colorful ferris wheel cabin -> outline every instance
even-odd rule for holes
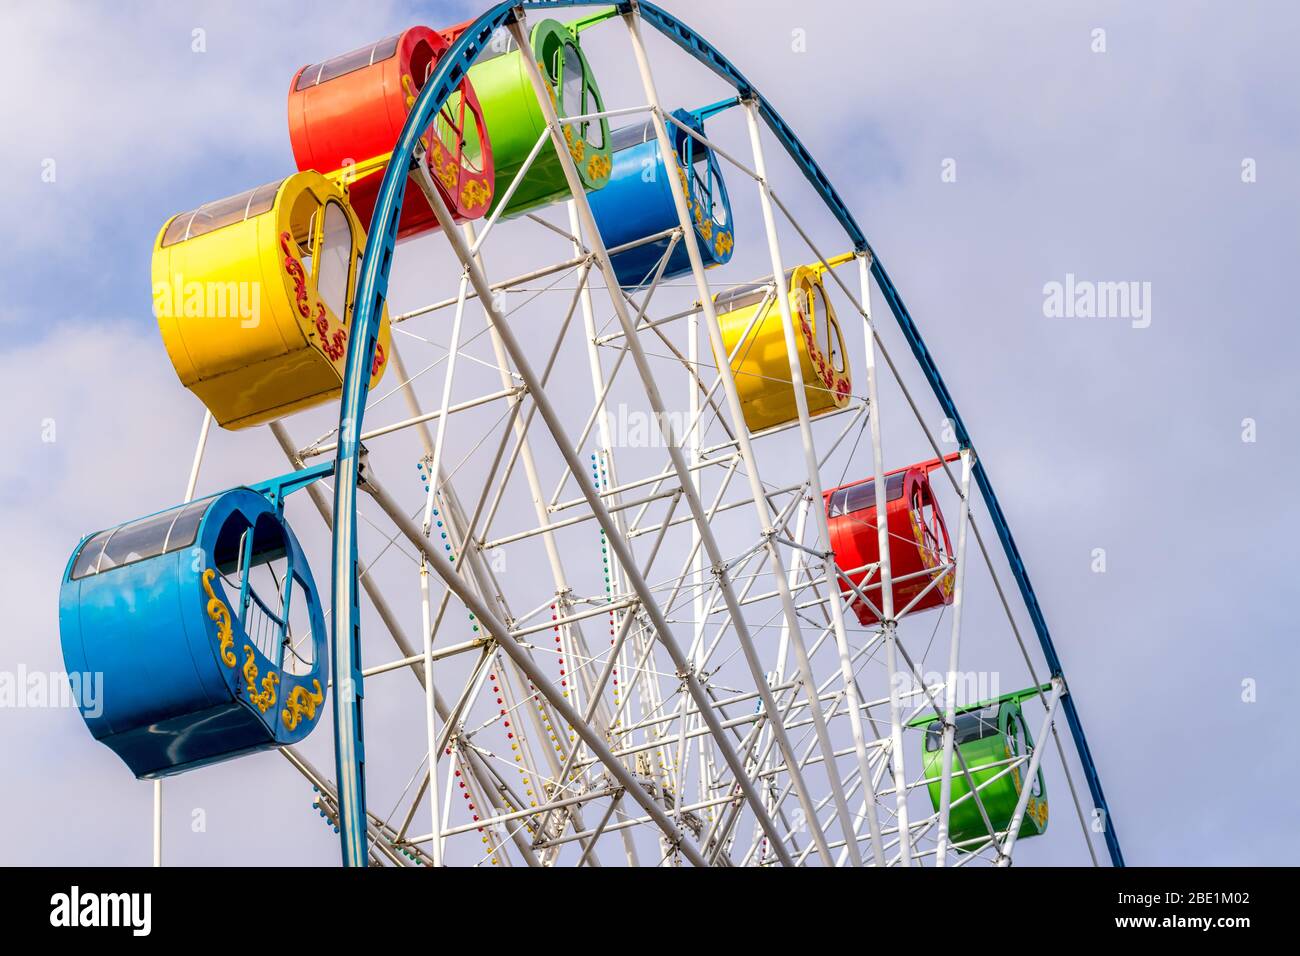
[[[562,132],[585,192],[600,189],[609,181],[611,166],[608,123],[605,118],[562,122],[568,118],[603,112],[604,107],[596,77],[581,48],[578,26],[547,19],[537,22],[530,32],[530,54],[551,86],[552,103],[562,124]],[[503,201],[506,192],[547,126],[520,52],[506,33],[500,32],[469,71],[469,77],[479,97],[494,158],[495,184],[489,212],[494,212]],[[503,216],[517,216],[538,207],[568,198],[571,194],[560,161],[550,142],[544,144],[505,207]],[[443,32],[451,43],[470,25],[472,20]]]
[[[973,705],[956,711],[954,745],[959,750],[992,826],[999,836],[1009,829],[1024,785],[1025,765],[1008,770],[1013,760],[1031,757],[1034,747],[1021,707],[1023,700],[1050,690],[1050,685],[1009,694],[987,703]],[[974,851],[990,838],[960,761],[954,754],[952,768],[949,838],[959,851]],[[921,717],[909,726],[926,726],[922,759],[929,795],[936,812],[939,808],[943,762],[942,741],[943,724],[939,719]],[[1041,835],[1048,826],[1048,801],[1041,765],[1033,778],[1017,839]]]
[[[752,433],[797,420],[798,415],[780,307],[776,300],[776,284],[770,281],[746,285],[717,295],[714,300],[724,344],[740,396],[746,425]],[[846,407],[851,399],[851,373],[841,329],[821,278],[826,268],[820,264],[797,267],[786,274],[789,303],[809,414],[815,415]]]
[[[946,526],[927,474],[942,463],[937,459],[892,472],[885,477],[885,516],[891,569],[894,614],[911,614],[953,603],[952,549]],[[877,526],[878,507],[873,477],[824,492],[832,547],[836,562],[867,600],[850,591],[845,593],[862,626],[878,624],[882,590],[877,567],[880,557]]]
[[[679,222],[668,176],[677,176],[687,197],[702,259],[706,268],[726,263],[732,256],[734,237],[729,199],[715,153],[674,123],[667,124],[676,151],[672,170],[667,168],[651,121],[613,131],[610,140],[614,166],[608,184],[589,198],[604,244],[611,249],[678,227]],[[614,254],[610,259],[621,286],[636,287],[650,283],[671,241],[667,237]],[[677,240],[662,274],[666,280],[692,271],[684,242]],[[678,110],[672,116],[702,136],[704,132],[702,112]]]
[[[304,172],[171,218],[158,233],[153,256],[154,309],[166,349],[181,382],[199,397],[222,427],[237,429],[269,421],[339,396],[346,361],[356,276],[366,240],[363,227],[339,187],[317,172]],[[382,314],[371,374],[371,388],[382,378],[391,345],[387,311]]]
[[[79,688],[79,708],[92,735],[117,753],[137,777],[160,777],[303,739],[320,720],[327,686],[327,653],[321,599],[303,551],[281,512],[261,492],[238,488],[90,535],[79,544],[67,566],[60,593],[60,635],[67,673],[92,680]]]
[[[297,169],[321,171],[347,187],[349,199],[359,218],[368,228],[388,160],[415,100],[448,46],[445,36],[424,26],[413,26],[402,33],[299,70],[292,79],[288,99],[290,137]],[[457,222],[478,218],[486,212],[493,190],[493,156],[489,138],[483,132],[483,114],[472,84],[464,79],[423,134],[424,159],[436,187]],[[405,238],[438,228],[438,222],[422,190],[407,189],[397,237]]]

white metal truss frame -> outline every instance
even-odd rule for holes
[[[669,124],[708,147],[755,184],[772,272],[766,278],[785,342],[798,418],[754,437],[746,427],[732,364],[708,360],[726,352],[686,193],[675,176],[668,177],[678,225],[616,249],[605,248],[562,130],[536,63],[523,59],[547,125],[482,231],[457,226],[421,163],[414,174],[462,268],[457,295],[391,317],[394,328],[453,309],[447,343],[405,335],[444,354],[410,376],[395,343],[391,354],[398,383],[369,407],[402,392],[408,417],[363,432],[363,442],[416,431],[430,479],[422,509],[413,515],[367,467],[359,477],[390,545],[400,539],[417,557],[422,634],[411,640],[371,568],[358,564],[359,581],[398,654],[363,671],[369,679],[408,669],[421,685],[425,747],[390,815],[367,814],[371,862],[398,866],[443,864],[453,841],[482,833],[481,862],[509,865],[690,863],[696,865],[799,865],[815,856],[825,865],[910,865],[929,858],[946,865],[951,807],[974,800],[989,832],[982,845],[962,847],[961,866],[992,850],[997,865],[1009,864],[1030,790],[1024,787],[1010,827],[998,832],[983,808],[979,793],[1007,772],[1037,773],[1050,730],[1088,843],[1087,828],[1054,722],[1063,684],[1040,696],[1046,711],[1037,746],[976,785],[952,739],[970,530],[1035,683],[1034,667],[970,506],[971,450],[962,452],[960,477],[941,464],[960,502],[955,557],[929,573],[928,589],[950,575],[954,586],[945,681],[928,687],[897,631],[922,595],[895,609],[886,523],[877,521],[879,563],[845,570],[835,562],[822,496],[821,467],[849,434],[869,433],[877,503],[886,501],[877,360],[880,355],[937,456],[941,451],[872,322],[870,260],[860,254],[857,295],[839,277],[769,181],[756,105],[743,100],[752,166],[662,110],[635,10],[622,15],[645,104],[588,114],[589,120],[647,113],[662,156],[674,156]],[[806,398],[779,229],[791,225],[864,322],[866,390],[845,409],[812,418]],[[556,263],[494,282],[484,265],[506,203],[549,141],[571,188],[567,228],[530,216],[567,248]],[[661,431],[664,467],[620,478],[608,402],[616,383],[639,386]],[[569,276],[576,279],[542,366],[523,345],[493,293],[551,281],[520,309]],[[909,780],[903,734],[908,719],[929,707],[943,724],[940,809],[911,820],[907,795],[931,781]],[[487,559],[491,551],[524,541],[542,543],[555,600],[517,613]],[[611,553],[609,596],[576,594],[555,534],[588,522],[600,527]],[[590,412],[575,431],[548,397],[549,378],[580,323],[592,393]],[[488,407],[503,413],[469,453],[489,458],[485,480],[462,502],[449,464],[449,437],[460,418]],[[688,254],[696,306],[659,317],[650,312],[670,256],[679,246]],[[798,435],[802,478],[776,488],[762,479],[755,443]],[[610,256],[656,241],[667,243],[657,267],[634,293],[621,289]],[[674,431],[651,357],[676,364],[688,377],[689,426]],[[492,530],[517,467],[529,489],[535,522],[527,528]],[[321,814],[336,820],[339,801],[332,782],[295,749],[285,748],[287,761],[317,789]],[[494,368],[500,387],[453,402],[460,358]],[[334,452],[333,431],[300,448],[276,422],[270,429],[293,467]],[[498,721],[478,706],[490,675],[512,725],[512,753],[499,753]],[[538,662],[554,652],[536,641],[549,631],[558,634],[571,688],[560,691]],[[458,602],[486,633],[468,642],[443,639],[443,621]],[[753,509],[753,537],[724,545],[713,525],[722,515]],[[464,685],[445,699],[432,677],[446,660],[474,660]],[[889,695],[869,699],[858,683],[881,651]],[[845,601],[868,604],[882,624],[850,634]],[[450,819],[453,779],[482,811],[466,823]],[[730,689],[714,679],[734,657],[743,661],[752,686]],[[601,326],[590,283],[598,274],[609,292],[611,332]],[[459,559],[453,565],[430,541],[436,509]],[[563,462],[547,497],[535,441]],[[582,629],[607,616],[613,625],[610,647],[596,650]],[[432,410],[422,408],[415,385],[443,371]],[[681,527],[691,534],[686,554],[663,555],[670,532]],[[606,479],[596,481],[579,455],[594,441]],[[201,431],[186,494],[193,497],[211,416]],[[307,491],[327,527],[332,524],[330,499],[320,486]],[[755,628],[779,631],[778,651],[764,660]],[[155,789],[155,863],[161,862],[161,786]],[[843,429],[819,452],[817,434],[842,417]],[[468,348],[485,336],[494,360],[473,358]],[[670,324],[686,321],[686,348],[668,338]],[[531,785],[522,793],[504,771],[516,764]],[[466,308],[476,300],[486,322],[471,331]],[[647,828],[658,835],[657,859],[636,835]],[[527,33],[522,14],[509,28],[521,47]],[[966,775],[966,792],[952,799],[953,774]],[[748,620],[747,607],[768,608],[761,625]],[[683,646],[674,625],[690,623],[693,638]],[[607,697],[616,673],[621,680],[617,707]],[[414,824],[420,806],[427,806],[429,830]],[[648,340],[668,348],[663,357],[646,350]],[[674,567],[650,576],[666,556]],[[715,426],[726,440],[706,443]],[[814,791],[810,772],[827,785]]]

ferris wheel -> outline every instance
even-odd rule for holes
[[[85,723],[140,778],[154,780],[274,748],[301,774],[347,865],[945,866],[1124,859],[1070,685],[984,463],[896,286],[809,148],[723,53],[652,3],[500,3],[458,27],[419,27],[301,67],[288,83],[288,129],[297,171],[168,219],[154,243],[155,314],[178,379],[207,408],[184,501],[83,537],[65,570],[59,621],[68,671],[98,671],[119,690]],[[245,485],[196,497],[211,422],[232,432],[269,428],[284,458],[249,461]],[[399,313],[388,292],[406,269],[434,296]],[[258,290],[255,320],[225,307],[245,283]],[[333,767],[304,752],[330,736]]]

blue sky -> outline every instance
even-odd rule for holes
[[[1300,130],[1294,106],[1300,14],[1291,4],[1186,2],[1021,4],[679,3],[664,2],[727,53],[791,122],[847,200],[916,317],[999,491],[1069,674],[1131,863],[1290,864],[1300,840],[1279,806],[1300,782],[1291,708],[1297,654],[1290,555],[1300,516],[1285,479],[1296,467],[1298,317],[1293,278],[1300,252]],[[296,67],[418,22],[443,27],[478,11],[471,3],[336,3],[323,18],[312,4],[79,4],[51,2],[12,10],[0,70],[8,249],[0,264],[0,369],[11,390],[0,419],[10,452],[0,466],[0,538],[9,544],[1,578],[13,621],[0,668],[58,669],[57,579],[80,533],[170,504],[182,490],[202,408],[175,383],[149,310],[149,252],[168,215],[279,177],[292,168],[283,100]],[[7,780],[0,811],[35,824],[0,847],[2,862],[147,862],[150,797],[69,714],[0,710],[0,762]],[[267,755],[176,783],[178,809],[207,802],[228,812],[221,833],[252,794],[271,787],[286,809],[255,824],[248,853],[186,840],[184,819],[171,818],[181,862],[302,858],[330,863],[335,847],[311,816],[302,785]],[[1151,283],[1149,327],[1120,318],[1054,318],[1043,314],[1044,286],[1070,276],[1086,281]],[[216,488],[283,470],[266,435],[236,443],[223,436],[201,487]],[[635,88],[624,46],[594,52],[609,101]],[[394,305],[427,302],[416,251],[403,251],[412,267],[394,285]],[[708,99],[687,78],[662,68],[663,97]],[[777,187],[814,216],[812,195],[786,165]],[[909,358],[891,320],[876,306],[886,344],[901,363]],[[942,419],[911,368],[904,373],[937,429]],[[56,420],[58,441],[42,442],[43,421]],[[737,210],[755,224],[758,207],[745,198]],[[1093,571],[1094,549],[1106,550],[1106,573]],[[203,29],[207,52],[193,52],[193,30]],[[1243,681],[1255,681],[1256,701],[1243,702]]]

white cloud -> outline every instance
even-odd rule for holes
[[[86,220],[96,223],[96,238],[112,230],[112,217],[164,184],[191,182],[193,205],[242,189],[194,180],[195,172],[245,166],[255,185],[292,171],[285,103],[290,79],[298,67],[383,35],[396,26],[394,2],[333,4],[329,16],[303,15],[315,7],[279,5],[273,11],[257,4],[84,4],[58,0],[15,6],[7,11],[7,44],[0,63],[7,145],[1,162],[5,178],[26,185],[9,193],[15,204],[5,210],[11,220],[24,223],[23,242],[42,248],[89,241]],[[55,161],[56,185],[41,183],[44,160]],[[194,52],[195,30],[202,30],[206,52]],[[246,163],[249,156],[260,159],[259,168]]]
[[[1173,719],[1199,728],[1254,760],[1275,744],[1259,728],[1286,724],[1273,697],[1248,711],[1212,681],[1223,673],[1284,672],[1285,548],[1258,544],[1297,524],[1294,504],[1260,509],[1255,495],[1221,497],[1223,476],[1285,476],[1295,465],[1284,431],[1297,410],[1288,366],[1296,333],[1281,326],[1294,241],[1296,151],[1273,107],[1293,89],[1293,51],[1249,12],[1227,19],[1198,7],[1148,8],[1114,4],[1084,13],[1044,7],[1029,15],[962,3],[877,7],[773,2],[684,6],[680,11],[764,90],[828,170],[900,283],[989,463],[1071,672],[1124,836],[1154,855],[1153,820],[1196,820],[1207,811],[1182,806],[1183,778],[1152,780],[1151,734]],[[137,270],[145,287],[149,236],[118,237],[107,222],[160,181],[212,199],[198,172],[247,166],[248,183],[271,179],[290,164],[283,98],[293,68],[398,26],[395,5],[275,25],[264,8],[41,4],[12,12],[0,89],[30,91],[4,99],[11,220],[23,224],[18,254],[67,254],[89,240],[132,241],[142,253],[94,265]],[[181,497],[202,407],[177,384],[151,322],[118,320],[140,303],[106,303],[62,322],[30,311],[19,318],[37,339],[0,353],[0,428],[10,451],[0,459],[0,539],[20,545],[1,570],[13,635],[0,646],[0,666],[60,667],[55,613],[59,571],[80,534],[163,506]],[[1,716],[10,770],[32,776],[10,813],[71,815],[62,849],[108,861],[144,859],[148,796],[70,714]],[[276,810],[262,819],[261,847],[334,859],[331,842],[304,837],[305,793],[272,755],[214,769],[175,785],[234,817],[247,790],[273,779]],[[1118,279],[1157,278],[1158,316],[1146,333],[1047,323],[1038,312],[1043,281],[1096,268]],[[216,434],[201,487],[217,488],[282,470],[278,452],[264,434]],[[444,294],[455,276],[437,239],[402,247],[393,291],[405,308]],[[620,25],[603,27],[594,56],[611,106],[641,100]],[[650,39],[665,104],[698,106],[724,93],[695,67],[676,69],[666,42]],[[523,241],[488,246],[493,275],[507,274],[538,252]],[[1249,818],[1258,796],[1214,790],[1213,815]],[[807,210],[809,192],[767,145],[779,190]],[[1205,746],[1160,738],[1164,761],[1202,766]],[[1243,195],[1234,174],[1241,155],[1261,156],[1260,192]],[[751,186],[729,176],[741,228],[758,226]],[[751,240],[726,278],[765,271],[762,246]],[[43,156],[59,159],[58,214],[37,173]],[[743,157],[749,149],[736,116],[719,118],[718,132]],[[1086,553],[1104,543],[1114,570],[1103,580],[1087,573]],[[1247,413],[1261,418],[1261,444],[1242,446],[1235,425]],[[330,427],[329,409],[290,426],[301,441]],[[94,813],[74,817],[86,779],[104,787]],[[406,727],[400,758],[371,772],[396,777],[418,742]],[[1262,855],[1275,828],[1264,822],[1241,838]],[[1109,28],[1108,54],[1087,51],[1094,20]],[[399,726],[388,695],[377,692],[366,719],[382,714]],[[44,837],[24,834],[20,858],[40,859]],[[939,162],[956,157],[959,183],[940,184]],[[191,28],[207,28],[207,54],[189,52]],[[911,362],[887,319],[881,324],[899,362]],[[889,447],[912,449],[893,417]],[[807,53],[790,50],[792,29],[806,31]],[[194,860],[221,858],[210,844],[196,843]],[[842,242],[816,210],[818,237]],[[329,768],[327,732],[311,739]],[[44,419],[54,419],[57,441],[41,442]],[[440,341],[446,325],[411,323]],[[398,450],[383,465],[414,471]],[[384,570],[409,587],[398,562]]]

